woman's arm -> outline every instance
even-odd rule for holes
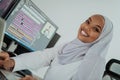
[[[13,71],[17,71],[23,69],[35,69],[46,66],[50,66],[49,65],[51,62],[55,57],[57,53],[58,49],[59,48],[55,47],[53,48],[49,48],[42,51],[38,51],[27,53],[22,54],[16,57],[11,58],[14,59],[15,63],[15,65]]]

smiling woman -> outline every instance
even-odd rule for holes
[[[112,38],[113,27],[112,23],[107,17],[97,14],[90,16],[85,22],[84,21],[81,25],[78,31],[78,33],[77,37],[73,40],[72,41],[60,46],[56,46],[53,48],[46,49],[42,51],[30,52],[30,54],[22,54],[16,57],[14,57],[11,59],[10,60],[9,56],[5,57],[5,55],[8,55],[8,54],[4,52],[2,52],[1,54],[0,52],[0,57],[2,57],[6,60],[0,60],[0,66],[6,69],[8,69],[12,66],[13,71],[16,71],[24,69],[38,69],[41,67],[50,66],[48,70],[45,75],[43,80],[102,80],[102,78],[105,68],[105,58],[108,50],[109,44]],[[27,76],[27,77],[20,79],[23,80],[36,80],[31,76]],[[11,62],[14,64],[12,65],[8,65],[5,63],[9,63]],[[4,55],[3,57],[3,53],[4,53]]]
[[[79,39],[84,42],[87,43],[95,41],[100,35],[104,26],[105,20],[104,22],[104,17],[100,15],[94,15],[92,16],[86,20],[86,21],[81,24],[78,34],[78,39]]]

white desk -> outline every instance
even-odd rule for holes
[[[3,70],[0,70],[5,76],[8,80],[19,80],[20,79],[20,75],[16,73],[11,72]]]
[[[0,68],[0,70],[5,76],[8,80],[19,80],[21,76],[22,75],[16,74],[18,73],[10,72],[5,70],[1,70]],[[33,77],[34,77],[38,80],[43,80],[37,76],[33,75]]]

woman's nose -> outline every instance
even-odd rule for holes
[[[85,26],[85,28],[83,28],[87,31],[90,31],[90,26]]]

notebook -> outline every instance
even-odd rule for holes
[[[1,50],[2,46],[4,35],[5,30],[6,26],[6,23],[4,19],[0,18],[0,52],[2,49]]]

